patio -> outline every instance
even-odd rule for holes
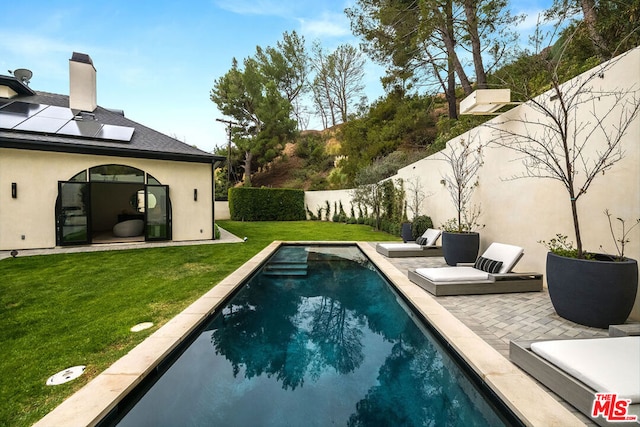
[[[514,340],[531,340],[605,337],[609,335],[607,330],[593,328],[580,325],[561,318],[554,311],[546,288],[541,292],[434,297],[436,301],[507,359],[509,358],[509,341]],[[442,257],[411,257],[407,258],[385,258],[406,277],[409,268],[446,266]],[[548,392],[552,395],[587,425],[596,425],[552,393]]]

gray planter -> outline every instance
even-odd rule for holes
[[[583,325],[599,328],[607,328],[611,325],[624,323],[628,317],[634,304],[638,286],[638,270],[637,261],[629,258],[622,261],[613,261],[609,255],[595,254],[595,260],[587,260],[563,257],[549,252],[547,256],[546,274],[549,293],[553,306],[559,316]]]
[[[406,223],[402,223],[401,234],[402,239],[406,244],[406,242],[415,240],[412,235],[412,223],[408,222],[404,222]]]
[[[447,264],[453,266],[459,263],[472,263],[476,261],[479,249],[479,233],[475,232],[463,233],[443,232],[441,237],[442,241],[442,245],[443,255]]]

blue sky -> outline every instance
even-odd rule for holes
[[[69,93],[68,61],[74,51],[89,54],[97,70],[97,96],[99,106],[124,110],[127,117],[206,151],[226,144],[225,126],[214,119],[223,117],[208,97],[214,81],[230,69],[233,56],[240,60],[254,54],[256,46],[275,46],[285,31],[296,31],[309,43],[317,39],[325,49],[331,50],[342,43],[358,43],[351,33],[349,22],[342,10],[353,4],[353,0],[308,1],[302,0],[192,0],[185,1],[119,0],[84,2],[48,0],[32,0],[28,2],[5,1],[0,14],[0,74],[19,68],[27,68],[33,71],[30,87],[35,90],[63,94]],[[520,27],[523,33],[535,25],[536,14],[549,4],[550,0],[511,0],[514,12],[526,12],[530,18]],[[366,74],[366,91],[370,101],[384,94],[378,78],[383,74],[379,67],[370,65]]]

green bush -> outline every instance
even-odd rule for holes
[[[229,206],[231,219],[238,221],[281,221],[302,220],[306,219],[303,190],[238,187],[229,190]]]
[[[412,224],[412,235],[414,240],[421,236],[428,228],[433,228],[433,223],[430,217],[425,215],[415,217]]]

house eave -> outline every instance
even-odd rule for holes
[[[217,161],[225,160],[225,157],[214,155],[207,155],[153,151],[137,150],[129,148],[122,148],[65,144],[52,144],[48,142],[32,141],[21,141],[0,137],[0,148],[7,148],[38,151],[65,153],[119,157],[141,158],[146,159],[163,160],[211,164]]]

